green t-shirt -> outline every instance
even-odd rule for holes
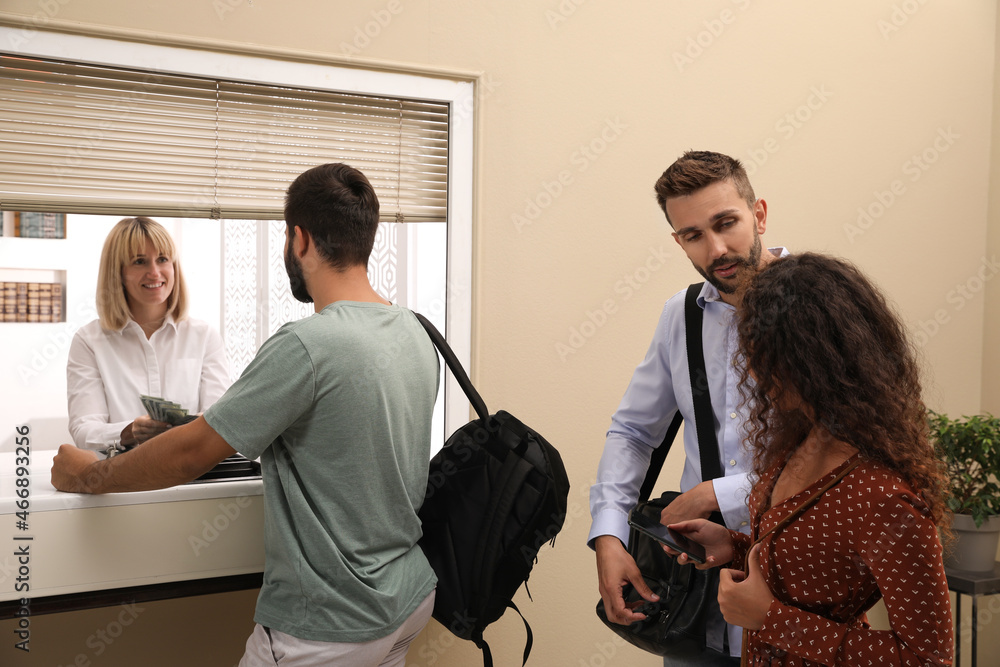
[[[422,531],[417,514],[427,486],[432,411],[438,388],[438,358],[432,343],[412,312],[397,306],[344,301],[333,303],[315,315],[287,324],[266,341],[240,378],[204,415],[209,425],[235,449],[250,459],[261,458],[265,504],[265,573],[255,615],[257,623],[303,639],[337,642],[361,642],[381,638],[396,630],[435,586],[435,576],[417,543]]]

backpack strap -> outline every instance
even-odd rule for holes
[[[413,312],[416,318],[425,329],[435,346],[441,354],[450,370],[469,400],[479,417],[486,422],[489,418],[489,412],[483,399],[473,385],[457,356],[450,347],[445,338],[427,318],[419,313]]]
[[[521,618],[525,626],[526,632],[526,645],[523,654],[522,667],[526,664],[533,642],[533,635],[528,623],[513,601],[508,602],[508,607],[513,609]]]
[[[507,601],[507,607],[513,609],[520,617],[526,629],[526,643],[523,654],[522,667],[526,665],[533,643],[533,634],[527,621],[517,607],[512,601]],[[483,651],[484,659],[484,667],[494,667],[491,652],[480,630],[476,635],[472,637],[472,641]]]
[[[414,311],[415,316],[428,334],[431,340],[444,359],[478,415],[484,422],[488,422],[490,417],[486,404],[472,383],[453,350],[435,326],[424,316]],[[507,607],[514,609],[521,618],[526,630],[526,643],[523,654],[522,667],[526,664],[533,642],[533,635],[529,625],[523,615],[512,601],[507,601]],[[483,651],[484,667],[493,667],[493,661],[491,652],[481,630],[470,637],[476,646]],[[517,465],[517,460],[509,459],[512,465]],[[531,467],[526,463],[521,461],[524,467]]]
[[[481,630],[471,638],[477,647],[480,648],[483,654],[484,663],[484,667],[494,667],[491,651],[490,650],[488,644],[483,637]]]
[[[702,335],[704,311],[696,302],[704,283],[696,283],[688,287],[685,296],[685,328],[686,346],[695,417],[695,427],[698,438],[703,482],[723,476],[722,472],[707,376]],[[663,441],[653,452],[646,475],[641,485],[638,500],[642,502],[648,500],[683,419],[679,409],[668,428]]]

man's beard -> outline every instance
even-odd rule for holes
[[[717,288],[720,293],[733,294],[737,292],[745,281],[759,268],[762,251],[762,246],[759,236],[755,228],[753,245],[746,257],[740,256],[724,257],[714,261],[707,271],[698,266],[693,264],[695,269],[711,284]],[[724,282],[715,276],[714,270],[722,266],[730,265],[735,263],[736,269],[731,278]]]
[[[292,295],[299,301],[303,303],[313,303],[313,299],[307,289],[301,262],[293,255],[291,241],[289,241],[284,260],[289,281],[289,285]]]

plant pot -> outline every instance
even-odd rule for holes
[[[1000,539],[1000,516],[992,516],[978,528],[970,515],[954,514],[952,518],[952,529],[956,537],[949,552],[945,557],[945,566],[952,569],[976,572],[992,572],[996,562],[998,543]]]

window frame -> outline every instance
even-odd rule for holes
[[[471,352],[474,155],[476,77],[457,73],[446,73],[411,67],[378,68],[372,65],[350,66],[335,58],[316,54],[282,53],[270,48],[266,56],[240,51],[229,45],[226,51],[183,45],[154,44],[126,39],[41,31],[34,32],[29,40],[23,39],[16,28],[0,25],[0,44],[19,46],[0,49],[13,55],[46,58],[189,75],[226,78],[240,81],[445,102],[449,105],[449,167],[447,209],[447,255],[445,319],[445,335],[462,364],[469,369]],[[447,373],[444,388],[445,433],[449,434],[468,421],[468,402],[454,378]]]

